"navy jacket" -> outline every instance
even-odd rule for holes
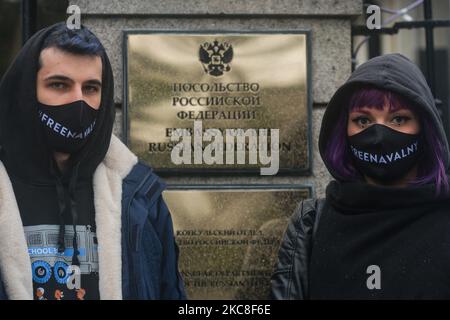
[[[138,162],[123,182],[122,215],[122,261],[123,299],[186,299],[182,278],[178,271],[178,248],[174,239],[172,221],[169,211],[162,197],[162,192],[165,186],[149,167]]]

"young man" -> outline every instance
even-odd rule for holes
[[[99,40],[87,29],[69,30],[63,22],[39,31],[24,46],[0,83],[0,244],[0,299],[78,299],[81,291],[84,299],[185,299],[185,293],[177,265],[178,254],[170,214],[161,195],[164,185],[148,166],[139,162],[137,158],[112,132],[115,114],[113,99],[113,75],[107,55]]]

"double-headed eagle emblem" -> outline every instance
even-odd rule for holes
[[[216,40],[211,43],[206,42],[200,46],[199,51],[199,59],[203,66],[205,72],[213,76],[218,77],[231,70],[230,63],[233,57],[233,50],[232,45],[226,42],[221,43]]]

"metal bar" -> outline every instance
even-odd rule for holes
[[[380,42],[380,38],[379,34],[373,34],[368,41],[368,47],[369,59],[380,55],[381,53]]]
[[[22,0],[21,4],[21,8],[22,40],[22,45],[33,35],[36,30],[36,0]]]
[[[449,27],[450,25],[450,20],[424,20],[422,21],[409,21],[399,22],[395,23],[393,27],[397,29],[407,29],[425,27],[433,28],[444,27]]]
[[[434,47],[434,38],[433,29],[430,25],[426,25],[425,28],[426,51],[427,77],[428,82],[431,90],[435,97],[435,78]],[[432,21],[432,7],[431,0],[425,0],[423,4],[424,14],[424,21]]]
[[[360,35],[381,34],[394,34],[398,33],[400,29],[410,29],[425,28],[427,25],[433,28],[446,27],[450,27],[450,20],[434,20],[430,21],[419,21],[403,22],[399,22],[395,23],[392,27],[385,27],[385,28],[369,30],[366,25],[352,26],[352,36]]]

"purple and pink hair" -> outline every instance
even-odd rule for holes
[[[434,183],[436,187],[436,194],[439,195],[443,189],[445,193],[449,193],[449,183],[444,162],[444,146],[436,129],[435,125],[428,114],[418,108],[400,95],[393,92],[372,87],[362,87],[354,92],[348,101],[348,109],[343,109],[334,130],[330,136],[330,140],[325,149],[325,156],[326,160],[333,170],[340,176],[346,180],[351,181],[364,179],[353,165],[353,159],[348,145],[347,132],[347,127],[348,117],[350,112],[359,110],[365,107],[375,108],[379,110],[383,109],[385,104],[388,103],[390,112],[405,108],[410,110],[421,119],[421,132],[424,141],[423,148],[424,155],[419,162],[417,176],[414,180],[409,182],[410,185],[422,185],[430,183]]]

